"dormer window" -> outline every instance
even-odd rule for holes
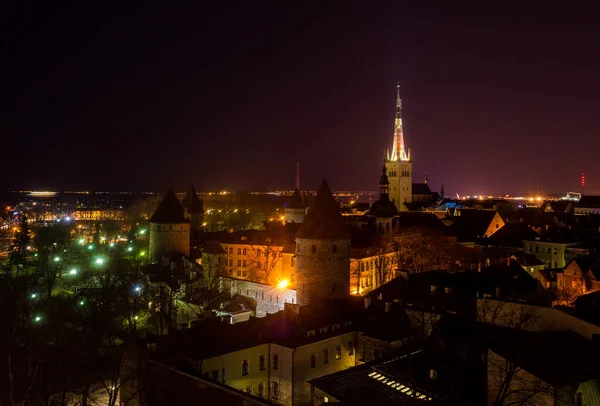
[[[327,327],[322,327],[324,328],[320,328],[319,331],[320,334],[327,333]]]
[[[315,330],[310,330],[309,332],[308,330],[307,337],[314,337],[315,335]]]
[[[334,324],[332,327],[332,331],[335,331],[340,329],[340,324]]]
[[[344,323],[345,327],[349,327],[352,326],[352,321],[347,321]]]

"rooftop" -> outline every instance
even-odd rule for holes
[[[340,212],[339,206],[336,202],[326,181],[324,179],[320,188],[296,235],[297,238],[310,239],[350,239],[350,233]]]
[[[150,220],[150,223],[169,224],[176,224],[189,222],[185,216],[183,208],[179,200],[171,188],[169,189],[160,203]]]

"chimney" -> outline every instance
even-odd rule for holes
[[[390,302],[385,302],[385,311],[386,313],[390,311],[391,309],[392,303]]]
[[[436,285],[432,285],[434,284],[430,285],[430,292],[433,293],[437,292],[438,286]]]
[[[496,287],[496,298],[499,298],[501,294],[501,289],[500,287]]]
[[[433,369],[430,369],[429,374],[429,378],[430,380],[435,381],[437,378],[437,371]]]
[[[369,308],[369,307],[371,303],[371,298],[367,297],[365,297],[364,300],[364,307],[365,309]]]
[[[380,293],[378,295],[378,300],[383,300],[383,295],[384,294]]]

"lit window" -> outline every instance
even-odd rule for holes
[[[337,360],[341,359],[342,355],[342,349],[341,345],[337,345],[336,350],[336,355],[335,359]]]
[[[351,340],[348,344],[348,355],[350,356],[354,355],[354,350],[353,343]]]
[[[247,249],[245,248],[244,247],[242,255],[247,255]]]

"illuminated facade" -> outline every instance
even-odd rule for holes
[[[391,199],[399,210],[407,210],[403,203],[412,203],[412,161],[410,155],[410,149],[406,148],[404,141],[402,117],[401,111],[402,107],[402,102],[400,98],[400,86],[398,83],[397,90],[396,110],[394,124],[394,134],[391,155],[389,150],[387,151],[385,165],[389,182],[389,194]]]

